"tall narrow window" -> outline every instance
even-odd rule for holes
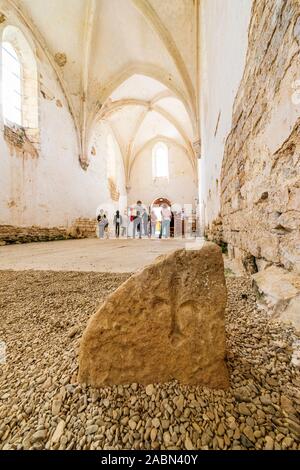
[[[7,123],[13,123],[22,126],[22,78],[21,80],[22,68],[19,58],[14,48],[9,42],[2,42],[2,97],[4,121]]]
[[[169,164],[168,149],[167,145],[161,142],[159,142],[155,146],[154,145],[152,158],[153,162],[153,178],[168,178],[169,176]]]
[[[38,72],[34,46],[16,26],[8,25],[2,32],[1,52],[2,60],[2,75],[1,79],[2,83],[2,110],[5,125],[8,127],[11,125],[16,125],[26,129],[27,137],[30,137],[33,142],[39,141],[38,134],[39,123],[38,118]]]

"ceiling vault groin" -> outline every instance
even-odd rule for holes
[[[93,123],[101,109],[114,91],[124,82],[134,75],[138,74],[155,79],[163,84],[167,89],[163,93],[171,94],[177,97],[183,104],[189,116],[193,126],[193,130],[196,135],[197,131],[196,117],[189,103],[189,101],[184,92],[180,89],[171,81],[168,73],[159,67],[152,64],[138,62],[129,64],[119,71],[106,82],[102,87],[99,93],[98,106],[96,106],[90,116],[90,125]]]
[[[142,149],[157,140],[158,136],[167,143],[176,145],[183,150],[195,170],[196,164],[194,143],[199,137],[195,74],[190,55],[185,54],[189,45],[175,42],[176,21],[180,21],[179,17],[173,22],[164,21],[163,8],[146,0],[124,0],[119,4],[114,0],[74,0],[74,4],[56,0],[43,0],[43,5],[35,0],[0,0],[0,7],[7,18],[7,23],[19,27],[35,46],[38,59],[47,61],[54,73],[71,116],[76,134],[79,162],[84,170],[88,168],[90,156],[89,147],[95,128],[102,119],[108,121],[123,156],[125,174],[128,181],[133,166]],[[194,25],[197,11],[194,3],[182,5]],[[132,82],[139,76],[136,88],[117,97],[118,92]],[[114,28],[118,14],[124,22],[124,27]],[[114,40],[111,49],[106,48],[104,38]],[[190,28],[186,27],[187,42],[191,37]],[[131,126],[127,133],[122,129],[128,122]],[[132,21],[132,32],[127,29],[128,20]],[[142,41],[153,45],[146,50]],[[118,118],[118,114],[125,113],[127,118]],[[153,114],[157,117],[157,124],[152,122]],[[148,86],[150,95],[144,96]],[[115,62],[114,51],[119,57]],[[45,10],[50,16],[45,18]]]
[[[161,115],[173,125],[177,129],[179,133],[182,137],[184,141],[189,155],[192,161],[194,158],[194,151],[189,138],[184,130],[180,124],[172,115],[155,103],[159,102],[159,100],[166,96],[165,94],[161,94],[150,101],[142,100],[134,98],[129,98],[111,102],[111,104],[103,109],[103,111],[99,113],[98,118],[99,120],[107,118],[111,115],[119,110],[124,107],[129,106],[141,106],[147,109],[141,113],[141,119],[138,120],[137,127],[134,133],[130,142],[130,147],[131,149],[134,143],[135,137],[143,122],[148,113],[152,111],[156,112]],[[170,95],[168,92],[167,96],[170,97]]]
[[[191,107],[196,115],[196,99],[195,90],[191,79],[183,59],[170,32],[166,27],[154,9],[147,0],[131,0],[137,9],[142,13],[158,35],[168,51],[174,62],[181,76],[186,88],[189,98]]]

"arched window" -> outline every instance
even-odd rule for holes
[[[13,123],[22,126],[22,93],[21,76],[22,70],[19,58],[13,46],[8,42],[2,42],[2,93],[3,113],[4,121],[7,123]]]
[[[153,178],[169,178],[169,163],[168,148],[166,144],[162,142],[159,142],[154,146],[152,155],[153,169]]]
[[[4,122],[7,126],[16,125],[30,130],[31,135],[35,137],[38,126],[38,76],[37,65],[34,53],[30,44],[21,31],[16,27],[9,25],[3,30],[1,51],[2,55],[2,75],[1,79],[2,85],[2,109]]]

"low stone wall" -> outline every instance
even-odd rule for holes
[[[18,227],[10,225],[0,225],[0,245],[20,243],[42,242],[60,240],[87,238],[96,238],[96,221],[92,219],[80,218],[74,221],[72,227],[54,227],[48,228],[36,226],[26,227]]]
[[[96,236],[96,230],[97,224],[96,220],[92,219],[84,218],[80,218],[76,219],[72,227],[72,234],[76,236],[73,237],[76,238],[95,238]],[[74,233],[75,230],[75,234]]]
[[[47,228],[43,228],[35,226],[29,227],[18,227],[7,225],[0,225],[0,244],[2,245],[6,244],[21,243],[40,242],[56,240],[62,240],[72,238],[70,234],[68,229],[61,227]]]

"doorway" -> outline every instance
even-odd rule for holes
[[[171,211],[172,204],[167,198],[161,197],[163,198],[159,198],[155,199],[151,205],[151,211],[153,210],[155,213],[157,220],[155,230],[155,235],[152,231],[152,235],[161,238],[162,236],[162,224],[161,207],[166,204]],[[174,216],[172,212],[172,217],[170,227],[170,235],[173,239],[174,235]]]

